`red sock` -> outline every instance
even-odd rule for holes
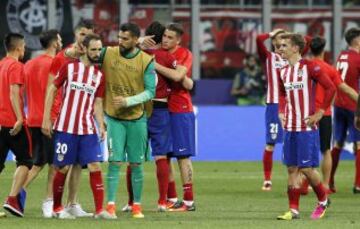
[[[96,212],[96,214],[100,213],[103,209],[104,195],[104,187],[103,182],[102,175],[101,171],[98,171],[94,172],[90,172],[90,183],[93,194],[94,201]]]
[[[289,206],[290,209],[294,209],[298,211],[299,209],[300,192],[300,189],[298,188],[292,188],[288,187],[288,191],[287,192],[288,196]]]
[[[355,186],[358,187],[360,187],[360,149],[358,149],[356,153],[356,167],[355,165],[356,169],[355,182]]]
[[[128,196],[128,205],[133,205],[133,194],[132,190],[131,175],[131,167],[129,164],[127,167],[126,176],[126,180]]]
[[[264,179],[270,181],[268,180],[272,180],[271,179],[272,168],[273,162],[272,158],[273,152],[274,151],[264,150],[263,157],[263,163]]]
[[[330,178],[329,185],[332,186],[334,185],[334,177],[339,161],[341,150],[342,149],[336,148],[334,147],[331,152],[332,160],[332,165]]]
[[[53,199],[54,203],[53,206],[53,210],[56,210],[62,206],[62,199],[63,189],[65,182],[66,178],[66,174],[60,173],[62,172],[57,171],[54,177],[53,184]]]
[[[167,198],[177,198],[176,186],[175,181],[169,181],[168,185]]]
[[[314,186],[313,185],[313,189],[317,196],[319,202],[322,202],[326,200],[327,198],[327,194],[326,190],[322,184],[321,181],[318,185]]]
[[[305,176],[302,180],[302,181],[300,189],[300,194],[305,195],[307,195],[308,194],[309,182],[307,178]]]
[[[165,157],[165,159],[160,159],[156,161],[157,175],[158,184],[159,198],[158,203],[163,205],[166,204],[166,201],[169,183],[169,166],[168,161]]]
[[[192,183],[186,183],[188,184],[184,184],[183,187],[183,200],[188,201],[193,201],[193,187]]]

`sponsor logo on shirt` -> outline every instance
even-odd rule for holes
[[[285,87],[286,90],[297,90],[302,89],[304,88],[304,84],[301,82],[295,82],[291,83],[285,83],[284,87]]]
[[[76,82],[71,82],[70,86],[71,88],[71,90],[76,90],[83,91],[89,94],[94,94],[96,90],[96,88],[92,86],[82,83]]]

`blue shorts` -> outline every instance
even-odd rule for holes
[[[173,152],[170,156],[177,157],[186,157],[195,156],[195,117],[193,111],[188,113],[170,113],[171,124],[171,128],[173,140]]]
[[[151,116],[148,121],[148,129],[149,137],[151,145],[152,152],[152,156],[164,156],[168,154],[173,151],[172,135],[171,131],[170,114],[167,108],[154,108]]]
[[[265,115],[266,135],[266,144],[274,145],[274,144],[283,142],[283,129],[280,121],[278,115],[278,104],[267,104],[266,107]]]
[[[348,130],[349,132],[349,138],[351,142],[353,142],[360,141],[360,131],[355,128],[354,123],[354,112],[346,109],[341,108],[334,106],[334,140],[337,142],[342,143],[346,140],[347,132]]]
[[[103,153],[101,150],[97,134],[85,135],[78,135],[61,132],[56,132],[54,136],[55,153],[54,156],[54,166],[61,167],[66,165],[79,164],[82,166],[86,165],[90,163],[103,161]]]
[[[284,164],[289,167],[291,166],[295,166],[300,168],[317,167],[319,166],[319,155],[320,151],[319,142],[319,133],[317,129],[313,131],[292,132],[286,131],[284,133],[283,158]]]

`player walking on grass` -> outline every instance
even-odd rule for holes
[[[354,113],[356,109],[356,103],[347,97],[346,93],[340,92],[336,96],[334,110],[334,136],[335,142],[331,153],[333,161],[329,185],[332,192],[336,192],[335,183],[335,174],[340,158],[340,154],[346,138],[348,130],[350,139],[355,145],[356,156],[355,163],[355,177],[353,189],[353,193],[356,194],[360,193],[360,131],[354,127]],[[345,34],[345,39],[348,45],[348,50],[342,51],[339,55],[336,66],[338,71],[341,75],[341,78],[351,87],[357,92],[359,92],[360,62],[360,28],[350,28]]]
[[[305,175],[317,196],[319,202],[311,215],[311,219],[319,219],[323,217],[330,202],[327,197],[326,190],[322,184],[318,173],[315,168],[319,166],[319,134],[317,128],[317,123],[322,117],[326,109],[330,105],[335,93],[335,87],[320,66],[309,60],[302,59],[301,54],[305,46],[305,40],[300,34],[286,34],[281,36],[280,52],[283,58],[287,60],[289,65],[282,69],[278,78],[279,82],[279,116],[285,130],[284,134],[283,159],[288,171],[288,197],[290,210],[284,214],[276,217],[281,220],[290,220],[300,218],[299,207],[300,191],[297,180],[300,173]],[[319,83],[325,90],[324,100],[319,110],[315,111],[315,98],[313,92],[315,83]]]
[[[344,93],[351,99],[356,102],[358,97],[358,93],[354,89],[350,87],[345,83],[344,83],[336,69],[324,61],[324,49],[326,44],[326,40],[320,37],[316,37],[311,40],[310,47],[311,52],[313,56],[311,60],[316,64],[320,66],[322,71],[325,71],[326,75],[328,75],[333,83],[337,88],[340,93]],[[332,161],[330,148],[331,144],[332,122],[331,109],[330,105],[325,111],[324,115],[319,122],[320,148],[323,157],[321,167],[323,178],[323,184],[329,193],[329,186],[330,174],[332,165]],[[315,99],[316,110],[320,109],[325,98],[325,90],[319,83],[316,87],[316,101]]]
[[[7,198],[3,207],[12,214],[19,217],[23,217],[24,213],[24,209],[19,204],[17,197],[26,180],[29,170],[32,166],[31,151],[31,140],[25,119],[23,97],[23,92],[25,80],[23,65],[20,61],[24,56],[25,50],[25,42],[24,37],[20,34],[14,33],[10,33],[5,36],[4,44],[7,54],[0,62],[0,91],[1,95],[0,104],[0,174],[5,166],[5,161],[10,149],[16,156],[17,167],[14,173],[13,183],[8,197]]]
[[[44,53],[26,63],[24,68],[25,76],[25,84],[28,108],[27,124],[30,128],[32,142],[33,166],[29,172],[28,176],[24,185],[25,190],[37,176],[47,163],[49,166],[46,193],[47,195],[42,207],[44,218],[51,218],[52,206],[49,208],[47,203],[52,202],[52,198],[53,194],[52,190],[52,186],[54,174],[53,160],[54,152],[53,147],[54,149],[53,141],[41,133],[41,129],[44,107],[44,100],[47,88],[50,69],[53,60],[56,54],[61,50],[62,44],[60,34],[55,30],[50,30],[40,35],[40,42],[44,49]]]
[[[49,87],[45,102],[44,120],[42,126],[44,134],[51,137],[52,127],[50,112],[56,91],[60,89],[64,91],[60,113],[55,122],[54,127],[55,132],[54,139],[55,147],[54,164],[57,170],[53,183],[53,197],[54,201],[53,210],[53,216],[62,219],[74,219],[75,216],[66,211],[62,205],[62,201],[63,188],[70,165],[79,164],[83,166],[87,164],[90,174],[90,183],[93,195],[95,206],[95,218],[101,218],[110,219],[114,218],[107,212],[103,210],[104,190],[100,163],[103,159],[96,128],[94,120],[94,114],[99,127],[99,134],[102,141],[105,137],[105,133],[102,101],[105,91],[105,79],[104,75],[95,64],[99,61],[102,45],[100,37],[91,34],[86,36],[83,42],[85,50],[85,54],[81,56],[79,61],[74,61],[62,66],[54,81]]]

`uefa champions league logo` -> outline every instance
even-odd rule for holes
[[[41,45],[37,36],[47,29],[47,0],[8,0],[7,7],[7,20],[10,31],[23,34],[26,40],[26,46],[31,49],[41,49]],[[63,22],[63,0],[56,0],[56,28],[54,29],[60,30],[62,26]]]

